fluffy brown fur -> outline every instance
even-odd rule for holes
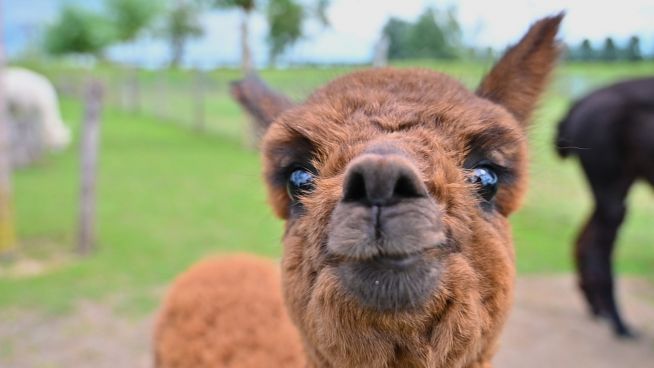
[[[227,257],[216,257],[204,260],[196,264],[179,277],[171,287],[158,318],[155,335],[155,366],[162,368],[230,367],[240,368],[281,367],[298,368],[306,366],[298,333],[289,320],[281,297],[279,267],[269,260],[263,260],[250,255],[235,255]]]
[[[271,125],[263,141],[264,173],[271,203],[277,215],[286,220],[282,266],[282,287],[288,313],[300,333],[309,367],[490,367],[498,336],[510,308],[514,274],[513,247],[507,216],[518,208],[525,189],[526,157],[525,126],[559,54],[555,37],[562,15],[538,21],[518,44],[507,51],[474,94],[446,75],[419,69],[406,70],[382,69],[357,72],[336,80],[314,93],[304,104],[285,111]],[[483,199],[480,185],[470,182],[476,167],[492,167],[499,175],[498,193],[490,199]],[[299,169],[313,175],[313,183],[294,195],[289,183],[290,174]],[[237,350],[258,353],[250,347],[271,330],[262,328],[241,346],[215,344],[214,351]],[[214,279],[225,285],[223,293],[249,287],[244,279],[236,283]],[[161,361],[178,346],[170,344],[157,350]],[[178,287],[173,287],[163,311],[175,304]],[[225,306],[217,295],[215,300],[202,299],[223,310]],[[164,315],[160,327],[169,324]],[[254,298],[248,303],[262,303]]]

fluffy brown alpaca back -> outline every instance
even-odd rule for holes
[[[402,70],[386,69],[357,72],[336,80],[314,93],[305,103],[288,109],[275,118],[262,142],[264,173],[273,210],[286,222],[281,288],[272,285],[259,295],[240,292],[259,288],[259,278],[230,280],[220,270],[272,275],[274,266],[268,264],[217,264],[204,280],[195,276],[193,269],[180,278],[190,285],[174,284],[164,304],[155,342],[159,367],[248,366],[245,357],[241,360],[185,361],[210,350],[217,356],[271,356],[263,366],[285,366],[267,345],[281,341],[277,331],[292,330],[289,321],[298,329],[304,352],[294,361],[312,367],[425,367],[438,368],[489,367],[511,303],[514,277],[513,248],[507,217],[518,208],[526,187],[526,125],[559,54],[555,38],[562,15],[538,21],[515,47],[510,48],[474,93],[445,75],[422,69]],[[245,321],[241,330],[248,331],[243,340],[201,341],[179,333],[191,323],[187,315],[207,321],[226,318],[230,321]],[[240,327],[211,324],[197,330],[226,339]],[[214,290],[192,303],[181,305],[193,284]],[[259,316],[244,308],[249,305],[266,303]],[[290,320],[282,313],[264,312],[284,310],[281,301],[274,298],[282,292]],[[299,354],[289,335],[288,354]],[[182,349],[186,358],[173,358]]]
[[[305,367],[305,362],[298,333],[289,321],[280,290],[279,267],[271,261],[248,255],[229,256],[209,258],[198,263],[177,278],[164,302],[165,307],[158,317],[155,339],[155,366],[168,368],[219,367],[257,368],[262,367]]]

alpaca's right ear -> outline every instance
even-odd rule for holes
[[[278,116],[286,110],[294,106],[293,102],[287,97],[270,89],[256,74],[249,74],[245,79],[232,82],[230,90],[232,96],[254,119],[264,132],[274,120]]]
[[[557,62],[561,49],[556,39],[557,33],[564,14],[562,13],[556,16],[544,18],[533,24],[523,38],[515,45],[509,48],[501,58],[484,78],[477,90],[478,95],[503,106],[524,126],[528,124],[531,115],[541,94],[545,88],[552,70]]]

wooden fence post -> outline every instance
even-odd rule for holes
[[[96,194],[97,158],[98,157],[103,93],[103,88],[100,82],[96,80],[91,80],[87,86],[85,96],[85,114],[82,128],[81,153],[81,172],[79,221],[78,236],[77,253],[81,255],[86,255],[92,252],[95,248],[95,224]]]
[[[170,108],[169,103],[173,103],[174,99],[169,99],[168,95],[169,84],[166,78],[167,73],[159,73],[157,77],[153,82],[154,90],[152,96],[150,105],[152,109],[152,113],[160,120],[169,120],[170,118],[169,114]]]
[[[11,169],[9,133],[9,122],[7,118],[5,88],[4,80],[5,76],[4,36],[2,30],[2,22],[0,21],[0,255],[5,254],[14,249],[16,245],[16,239],[14,227],[14,223],[11,193]],[[1,10],[3,7],[2,1],[0,0],[0,20],[4,17]]]
[[[206,77],[202,71],[197,70],[194,72],[193,95],[194,114],[193,119],[194,125],[196,130],[202,132],[206,131],[205,103],[204,99],[205,99],[204,83],[203,78]]]
[[[128,95],[130,110],[133,113],[137,113],[141,112],[141,96],[139,75],[139,71],[137,67],[132,67],[134,68],[130,68],[127,86],[129,90]]]

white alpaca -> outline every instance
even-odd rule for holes
[[[7,101],[7,109],[10,120],[17,122],[34,121],[31,119],[37,119],[42,128],[42,137],[45,148],[56,151],[66,148],[71,140],[71,131],[64,123],[60,114],[57,94],[51,82],[43,76],[27,69],[14,67],[6,68],[4,76],[5,94]]]

